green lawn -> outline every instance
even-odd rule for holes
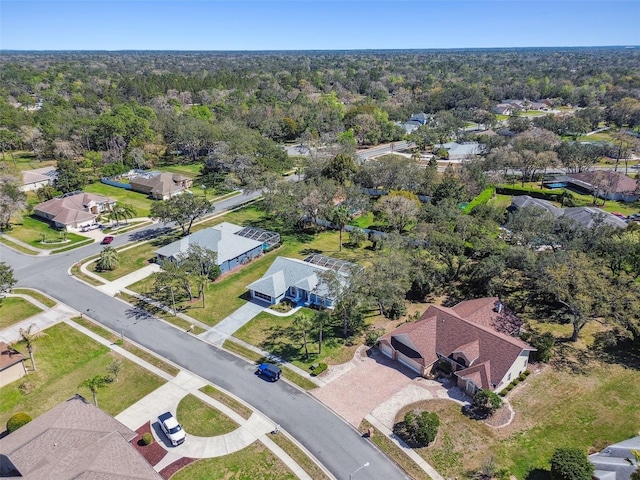
[[[25,299],[17,297],[8,297],[3,299],[0,305],[0,329],[3,329],[28,318],[41,312],[42,310]]]
[[[43,168],[49,166],[55,166],[58,162],[55,160],[37,160],[35,156],[32,152],[17,150],[19,151],[7,152],[2,156],[0,156],[0,164],[6,165],[5,169],[11,169],[16,168],[21,171]]]
[[[145,194],[96,182],[85,187],[83,191],[102,195],[116,199],[118,204],[131,204],[136,210],[136,217],[148,217],[153,200],[152,200]]]
[[[88,265],[88,270],[99,275],[109,281],[117,279],[144,267],[152,263],[155,256],[155,250],[159,248],[150,241],[122,251],[118,251],[118,266],[115,270],[109,271],[100,271],[96,269],[96,262],[93,262]]]
[[[233,410],[245,419],[248,419],[253,413],[251,409],[223,392],[210,385],[206,385],[206,386],[200,389],[204,393],[222,403]]]
[[[50,308],[52,308],[58,303],[46,295],[45,295],[37,291],[31,289],[23,288],[12,288],[12,293],[18,294],[22,294],[27,295],[31,297]]]
[[[320,362],[335,364],[343,363],[349,360],[353,355],[353,349],[345,348],[342,339],[329,336],[330,328],[325,326],[325,337],[322,347],[322,354],[318,353],[318,343],[316,335],[308,334],[307,343],[310,356],[306,359],[304,349],[304,344],[301,333],[293,326],[293,320],[297,314],[304,313],[311,316],[316,312],[305,308],[293,315],[285,317],[279,317],[263,312],[235,332],[234,336],[261,349],[285,359],[297,366],[310,372],[309,368],[312,364]]]
[[[604,132],[595,133],[591,135],[587,135],[579,137],[576,141],[585,142],[613,142],[613,138],[609,132],[610,131],[602,131]]]
[[[374,256],[375,252],[362,248],[345,248],[339,253],[339,234],[335,231],[328,231],[313,235],[283,236],[283,245],[277,249],[252,262],[239,270],[227,275],[206,287],[205,309],[199,301],[189,305],[188,299],[176,299],[177,306],[187,314],[211,326],[216,324],[244,304],[249,299],[246,286],[258,279],[263,275],[277,256],[283,256],[297,258],[304,258],[312,253],[320,253],[364,265]],[[130,286],[131,290],[141,293],[150,292],[154,281],[152,276]],[[231,221],[226,215],[224,220]]]
[[[172,476],[172,480],[201,480],[220,479],[247,480],[251,479],[272,480],[293,480],[297,478],[282,462],[261,443],[255,442],[242,450],[221,457],[199,460],[189,465]]]
[[[62,236],[63,232],[60,232],[50,227],[48,223],[37,219],[37,217],[25,215],[13,225],[11,230],[6,232],[6,235],[22,241],[36,248],[52,250],[73,246],[81,242],[86,242],[88,238],[70,232],[66,232],[66,242]],[[47,243],[42,243],[43,235]]]
[[[176,413],[178,420],[188,434],[201,437],[209,437],[223,435],[232,431],[238,428],[238,424],[222,413],[189,393],[179,402]]]
[[[616,365],[602,364],[594,361],[589,364],[586,372],[581,374],[548,366],[540,373],[531,375],[507,396],[516,413],[513,423],[506,427],[496,429],[462,415],[459,404],[442,400],[422,402],[417,406],[438,413],[441,423],[437,441],[432,447],[415,450],[446,477],[463,477],[468,471],[475,471],[492,455],[498,466],[508,468],[518,479],[526,479],[528,472],[535,469],[548,470],[550,457],[555,449],[561,447],[577,447],[586,452],[592,447],[618,442],[636,435],[640,424],[640,411],[637,400],[640,396],[640,371]],[[403,409],[397,418],[405,414]]]
[[[97,375],[107,375],[106,366],[115,359],[120,358],[124,364],[118,382],[114,382],[99,391],[98,396],[99,407],[111,415],[116,415],[135,402],[162,385],[164,381],[133,363],[113,353],[106,347],[90,339],[66,324],[58,324],[47,329],[45,336],[37,340],[34,347],[36,363],[38,367],[37,372],[30,372],[27,376],[0,389],[0,425],[4,425],[9,417],[19,411],[26,411],[34,418],[47,411],[59,403],[78,393],[91,400],[92,394],[87,388],[79,386],[83,381]],[[29,357],[23,344],[17,343],[15,348]],[[31,367],[28,359],[26,364]]]

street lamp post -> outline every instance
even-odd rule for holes
[[[354,475],[361,469],[369,466],[369,462],[366,462],[358,468],[352,473],[349,476],[349,480],[352,480]]]

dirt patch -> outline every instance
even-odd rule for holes
[[[153,467],[158,464],[167,453],[165,449],[155,441],[149,445],[142,445],[140,441],[144,433],[151,433],[151,425],[149,421],[135,432],[139,434],[130,442]]]
[[[166,480],[167,480],[179,470],[191,463],[197,459],[186,457],[182,457],[169,465],[160,471],[159,474]]]

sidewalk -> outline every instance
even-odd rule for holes
[[[22,321],[12,325],[0,331],[0,340],[9,344],[13,342],[18,341],[21,337],[19,333],[20,329],[27,329],[35,323],[37,330],[43,330],[69,318],[80,315],[79,312],[66,305],[59,303],[54,308],[49,308],[33,299],[27,298],[32,303],[45,311],[41,313],[37,314]],[[12,295],[11,296],[25,298],[28,296],[22,295]]]
[[[198,337],[216,346],[220,346],[240,328],[265,310],[267,306],[263,306],[256,302],[249,301],[207,331],[197,336]]]

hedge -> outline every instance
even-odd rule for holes
[[[477,206],[486,204],[494,195],[496,192],[496,188],[492,186],[486,188],[479,194],[468,204],[463,208],[463,212],[467,214],[471,213]]]
[[[328,366],[326,363],[319,363],[317,367],[314,368],[312,374],[311,372],[311,376],[315,376],[314,377],[319,375],[326,370],[327,370]]]
[[[8,433],[12,433],[21,427],[32,421],[32,417],[28,413],[24,412],[18,412],[9,418],[6,424],[6,429]]]
[[[508,185],[500,185],[496,187],[496,193],[500,194],[516,196],[527,195],[536,198],[552,201],[557,201],[565,194],[565,190],[540,189],[533,187],[521,187]]]

